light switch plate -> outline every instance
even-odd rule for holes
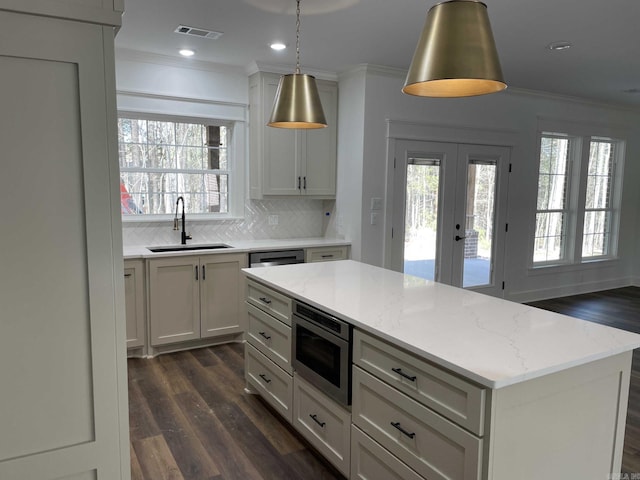
[[[371,210],[373,211],[382,210],[382,198],[377,197],[373,197],[372,199],[371,197]]]

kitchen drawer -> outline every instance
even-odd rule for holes
[[[321,247],[307,248],[305,251],[305,263],[307,263],[340,260],[344,260],[348,259],[348,246],[334,246],[330,247]]]
[[[350,436],[351,416],[349,412],[327,397],[320,391],[310,385],[297,375],[294,375],[294,400],[293,415],[295,428],[328,460],[341,472],[348,477],[350,466]]]
[[[293,373],[291,362],[291,328],[268,314],[248,303],[246,303],[248,315],[248,321],[247,340],[257,349],[289,374]]]
[[[364,433],[358,428],[352,425],[351,435],[351,480],[426,480],[422,477]]]
[[[479,436],[484,436],[484,418],[486,395],[486,390],[451,374],[411,354],[356,329],[354,333],[353,362],[365,370],[468,430]]]
[[[430,480],[478,480],[481,474],[481,457],[483,441],[419,403],[359,368],[354,366],[353,377],[353,402],[352,409],[353,423],[414,470]]]
[[[292,406],[293,384],[292,377],[272,362],[249,343],[245,343],[245,376],[248,384],[255,388],[266,401],[272,406],[287,420],[291,423],[293,418],[292,415]]]
[[[292,304],[292,300],[284,295],[266,286],[248,279],[247,297],[247,301],[262,310],[270,314],[287,325],[291,326]]]

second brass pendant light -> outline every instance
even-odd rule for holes
[[[300,33],[300,0],[296,1],[296,64],[295,73],[282,75],[279,82],[270,119],[267,125],[278,128],[301,129],[310,129],[323,128],[327,125],[314,76],[300,73],[300,49],[299,45]]]
[[[506,88],[487,12],[487,5],[477,0],[449,0],[435,5],[430,9],[402,91],[407,94],[430,97],[462,97],[480,95],[498,92]]]

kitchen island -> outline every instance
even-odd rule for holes
[[[639,335],[347,260],[336,262],[244,270],[249,280],[272,289],[285,297],[301,301],[350,323],[354,327],[353,392],[350,467],[346,474],[352,478],[527,479],[583,478],[603,479],[620,470],[632,351],[640,345]],[[402,366],[403,376],[383,371],[396,363]],[[398,429],[393,417],[402,418],[402,430]]]

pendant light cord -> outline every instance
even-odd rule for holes
[[[296,28],[296,67],[295,74],[301,74],[300,67],[300,50],[299,46],[300,28],[300,0],[297,0],[296,17],[297,15]]]

